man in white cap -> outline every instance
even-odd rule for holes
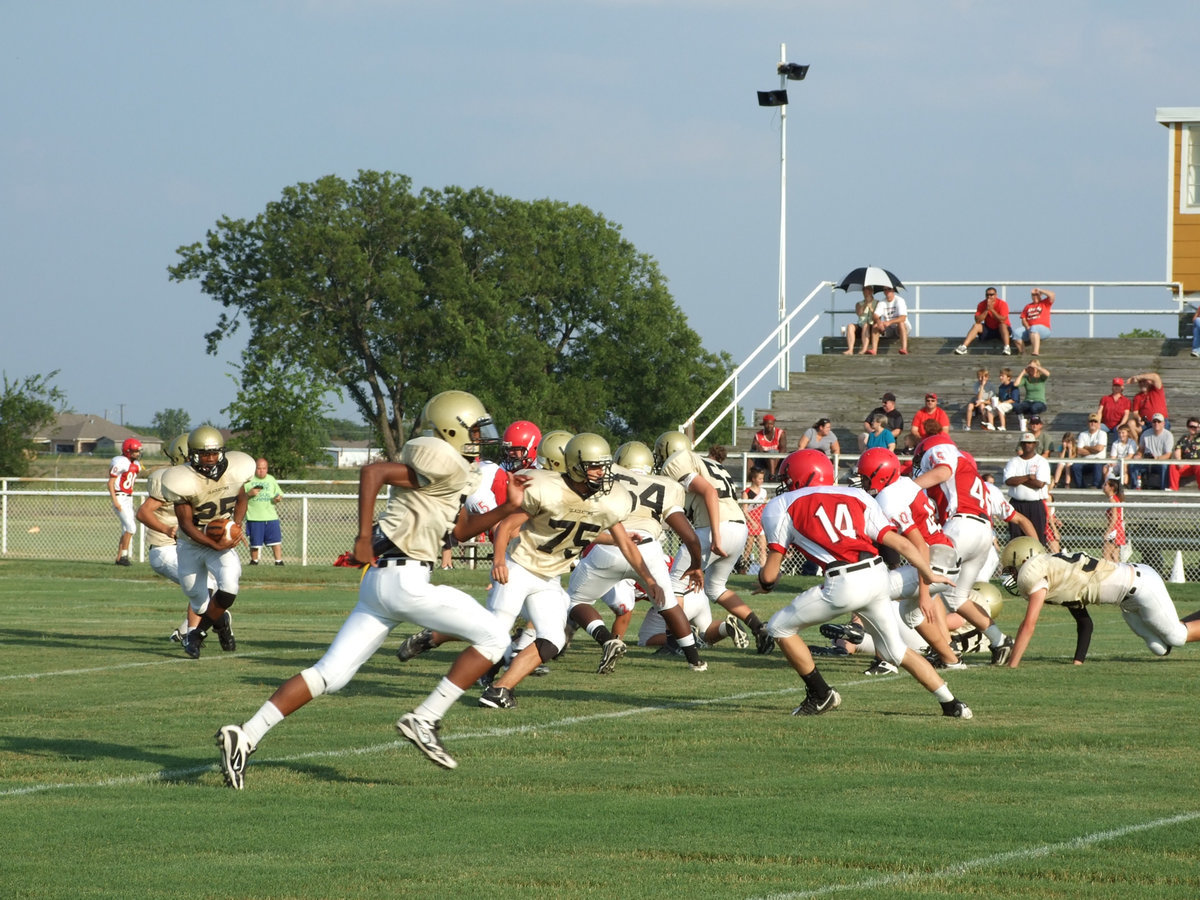
[[[1034,526],[1041,541],[1046,542],[1048,487],[1052,480],[1051,466],[1048,460],[1037,452],[1037,437],[1029,431],[1021,435],[1017,455],[1009,460],[1003,472],[1004,483],[1008,486],[1010,503],[1015,510],[1027,518]],[[1009,522],[1010,538],[1021,536],[1024,532]]]
[[[1151,428],[1142,433],[1136,458],[1163,461],[1171,459],[1175,443],[1173,435],[1165,426],[1165,416],[1161,413],[1154,413],[1151,422]],[[1163,490],[1168,484],[1164,466],[1135,465],[1130,467],[1131,479],[1134,485],[1139,488]]]

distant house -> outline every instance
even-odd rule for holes
[[[367,441],[334,441],[332,445],[322,448],[330,457],[332,465],[338,468],[357,468],[367,464],[384,458],[384,452],[381,448],[371,447]]]
[[[1191,300],[1200,299],[1200,107],[1156,108],[1156,121],[1169,128],[1169,172],[1167,221],[1168,227],[1167,280],[1181,283],[1185,295]]]
[[[144,435],[95,415],[70,413],[60,413],[57,418],[32,437],[37,452],[55,454],[92,454],[100,456],[114,456],[120,453],[121,444],[128,438],[136,438],[143,444],[143,455],[154,455],[162,452],[162,440],[156,436]]]

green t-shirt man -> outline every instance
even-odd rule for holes
[[[250,565],[258,565],[261,547],[266,546],[271,548],[277,565],[283,565],[281,543],[281,530],[277,505],[284,495],[273,475],[268,474],[268,460],[260,457],[256,462],[255,474],[244,486],[248,498],[246,520],[250,549]]]

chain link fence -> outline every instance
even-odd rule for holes
[[[96,487],[95,479],[12,479],[0,479],[0,555],[5,558],[58,559],[105,562],[115,559],[120,527],[105,489]],[[285,562],[302,565],[331,565],[342,553],[351,550],[357,530],[357,482],[292,482],[282,482],[286,495],[279,505]],[[1190,489],[1186,492],[1130,491],[1122,508],[1133,562],[1145,562],[1169,578],[1179,558],[1187,581],[1200,581],[1200,492]],[[1096,491],[1077,491],[1062,494],[1053,506],[1060,524],[1062,549],[1101,556],[1108,504]],[[491,565],[492,547],[484,539],[454,548],[454,566]],[[149,550],[141,525],[133,543],[134,561],[145,562]],[[790,575],[801,573],[802,560],[793,550],[783,568]],[[1001,546],[1007,538],[1007,527],[1001,523],[996,534]],[[669,534],[667,550],[673,554],[678,548],[678,539]],[[376,509],[381,511],[384,499],[381,495]],[[755,562],[748,547],[748,562]]]

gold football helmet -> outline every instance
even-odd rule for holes
[[[546,433],[542,438],[539,444],[537,454],[537,464],[539,468],[560,473],[566,473],[566,463],[565,450],[568,443],[574,436],[571,432],[559,430]]]
[[[973,590],[978,594],[978,598],[971,598],[993,619],[998,617],[1003,607],[1003,597],[999,589],[990,582],[976,582],[973,586]]]
[[[656,470],[660,469],[669,457],[680,450],[692,450],[691,440],[683,433],[679,431],[668,431],[661,434],[656,440],[653,453]]]
[[[1048,552],[1040,542],[1028,536],[1023,536],[1010,540],[1000,552],[1000,560],[1002,575],[1002,585],[1012,594],[1017,596],[1017,577],[1022,566],[1031,558]]]
[[[654,471],[655,463],[653,453],[647,445],[638,441],[631,441],[620,445],[614,453],[614,462],[630,470],[644,474],[649,474]]]
[[[474,395],[463,391],[451,390],[438,393],[426,403],[414,429],[414,435],[421,434],[438,437],[450,444],[464,457],[474,459],[481,455],[485,446],[495,449],[499,448],[499,434],[492,418],[483,405]]]
[[[164,452],[170,462],[175,465],[181,465],[187,462],[189,457],[189,434],[184,433],[175,438],[167,447]]]
[[[224,439],[219,430],[210,425],[203,425],[190,432],[187,442],[188,450],[188,459],[193,469],[203,476],[211,480],[219,480],[228,464],[224,450]],[[202,456],[209,456],[216,453],[216,460],[212,462],[202,462]]]
[[[606,493],[610,490],[614,480],[611,470],[613,459],[611,451],[607,441],[597,434],[584,432],[576,435],[566,444],[565,455],[567,475],[573,482],[586,484],[595,492]],[[601,468],[603,473],[598,477],[591,477],[589,470]]]

